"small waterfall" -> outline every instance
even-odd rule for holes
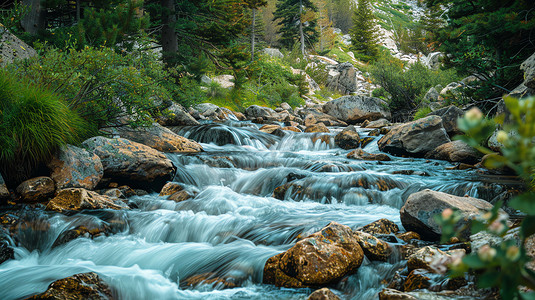
[[[382,162],[354,160],[346,157],[350,151],[339,148],[334,143],[335,130],[330,133],[306,133],[286,132],[283,138],[258,131],[258,126],[247,122],[228,121],[172,129],[177,133],[202,143],[205,153],[167,153],[177,169],[174,180],[193,195],[190,199],[177,203],[157,194],[129,197],[134,209],[122,211],[99,210],[78,212],[67,215],[33,209],[18,211],[8,215],[17,221],[2,232],[14,246],[15,258],[0,265],[0,299],[21,299],[44,291],[52,281],[83,272],[96,272],[112,287],[119,299],[306,299],[313,289],[288,289],[262,284],[263,267],[267,259],[292,247],[298,238],[315,232],[334,220],[355,229],[382,218],[389,219],[402,228],[399,210],[409,195],[426,188],[461,196],[467,195],[492,201],[508,190],[501,184],[496,184],[492,178],[483,178],[474,171],[447,170],[451,163],[421,159],[392,157],[392,161]],[[402,265],[397,257],[388,262],[364,262],[356,274],[349,276],[332,288],[344,299],[377,299],[377,293]],[[197,276],[216,279],[215,283],[192,286],[189,281]],[[367,152],[380,153],[375,140],[364,147]],[[235,286],[226,289],[222,282],[230,282]],[[363,138],[368,130],[357,128]],[[88,233],[76,234],[83,226]]]

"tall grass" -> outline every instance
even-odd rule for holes
[[[30,176],[35,168],[41,163],[45,163],[59,147],[68,143],[77,143],[90,132],[84,120],[76,113],[68,108],[58,96],[47,90],[37,86],[32,85],[26,81],[16,77],[4,70],[0,70],[0,170],[8,184],[16,184]]]

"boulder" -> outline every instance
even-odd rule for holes
[[[493,205],[484,200],[470,197],[461,197],[426,189],[425,190],[411,194],[400,211],[400,217],[404,228],[408,231],[413,231],[421,235],[422,239],[433,240],[439,240],[441,233],[441,227],[434,221],[434,216],[442,213],[443,210],[447,208],[458,210],[462,213],[463,219],[459,222],[459,226],[467,224],[470,219],[474,218],[480,214],[492,209]],[[469,230],[464,230],[461,234],[466,238],[469,234]]]
[[[41,299],[45,300],[56,299],[78,299],[101,300],[110,300],[114,299],[112,290],[96,273],[90,272],[86,273],[76,274],[66,278],[55,281],[49,285],[48,289],[44,293],[32,296],[27,300],[36,300]]]
[[[340,300],[340,298],[329,289],[327,288],[323,288],[315,291],[306,299],[309,300]]]
[[[317,123],[319,124],[316,124],[306,127],[305,132],[308,133],[328,133],[330,132],[328,128],[322,123]]]
[[[377,120],[368,122],[365,128],[381,128],[390,125],[390,122],[387,120],[383,118]]]
[[[431,87],[426,93],[424,96],[424,100],[430,102],[434,102],[438,101],[439,97],[440,96],[438,91],[433,87]]]
[[[392,250],[388,244],[384,241],[377,238],[370,234],[360,231],[356,231],[355,236],[357,239],[359,244],[363,250],[365,255],[369,260],[376,261],[387,261],[391,254]]]
[[[357,71],[355,67],[349,62],[345,62],[337,65],[328,66],[329,71],[326,86],[328,88],[331,90],[340,92],[342,94],[347,95],[357,91]]]
[[[223,88],[230,88],[234,87],[234,76],[232,75],[220,75],[213,78],[212,81],[217,83],[218,84]]]
[[[323,107],[323,112],[333,117],[348,123],[350,124],[354,124],[368,120],[376,120],[382,118],[390,118],[390,114],[384,101],[378,98],[363,96],[344,96],[328,102]]]
[[[357,149],[347,154],[347,158],[354,159],[362,160],[377,161],[390,161],[391,159],[388,155],[381,153],[377,154],[373,154],[366,152],[360,148]]]
[[[407,264],[408,270],[411,271],[418,269],[422,269],[427,270],[431,272],[436,272],[437,266],[446,264],[453,260],[452,253],[455,253],[455,255],[462,255],[466,252],[462,249],[452,250],[455,252],[445,252],[441,250],[431,246],[427,246],[420,249],[413,254],[408,257]]]
[[[46,207],[47,210],[63,212],[64,211],[78,211],[86,209],[113,209],[117,210],[125,208],[124,207],[116,204],[107,196],[101,195],[93,191],[89,191],[81,188],[70,188],[59,191],[57,194],[52,200],[50,200]]]
[[[10,197],[10,193],[4,180],[1,174],[0,175],[0,201],[3,200],[9,199]]]
[[[399,231],[399,227],[393,222],[387,219],[382,218],[367,225],[366,225],[359,229],[359,231],[360,231],[374,235],[383,234],[391,234],[396,233]]]
[[[434,150],[426,154],[425,158],[433,159],[444,160],[452,162],[460,162],[468,164],[473,164],[478,163],[481,157],[480,153],[464,142],[459,140],[443,144],[438,147]]]
[[[199,125],[199,122],[194,118],[180,105],[176,103],[173,103],[161,113],[163,114],[157,118],[158,123],[163,126],[192,126]]]
[[[523,84],[527,87],[533,89],[535,89],[535,53],[532,55],[525,61],[521,64],[520,69],[524,71],[524,82]]]
[[[96,154],[101,160],[104,170],[104,176],[106,177],[138,184],[139,185],[155,184],[161,186],[173,177],[176,169],[172,162],[162,153],[150,147],[122,138],[117,138],[111,139],[100,136],[86,140],[81,145],[90,152]]]
[[[358,133],[354,131],[348,130],[344,130],[342,131],[336,135],[334,140],[336,145],[341,148],[346,150],[353,149],[357,148],[360,144],[360,137]]]
[[[431,285],[431,279],[429,276],[429,271],[421,269],[415,269],[409,273],[404,284],[404,290],[405,292],[409,292],[420,289],[426,289],[430,287]]]
[[[54,194],[55,190],[55,186],[54,182],[51,178],[42,176],[30,179],[23,182],[15,189],[19,197],[17,200],[24,203],[35,203],[39,202],[48,201],[50,197]]]
[[[428,116],[434,115],[442,117],[442,123],[444,128],[449,135],[449,136],[453,136],[458,134],[462,134],[462,131],[459,130],[457,126],[457,119],[464,117],[464,111],[457,107],[453,105],[447,107],[436,110],[432,112],[427,115]]]
[[[364,255],[363,251],[350,228],[333,222],[326,226],[319,232],[313,234],[299,241],[291,248],[285,252],[277,255],[268,259],[264,268],[264,274],[263,281],[267,284],[274,284],[280,287],[298,288],[303,287],[315,287],[336,282],[345,276],[353,273],[357,271],[363,261]]]
[[[450,142],[449,137],[443,126],[441,117],[437,116],[430,116],[411,122],[399,125],[394,127],[377,142],[380,150],[394,155],[401,156],[405,155],[407,156],[422,157],[429,152],[441,145]]]
[[[273,109],[256,105],[252,105],[248,107],[247,107],[245,111],[246,118],[253,119],[260,117],[264,119],[268,119],[273,117],[276,113]]]
[[[288,104],[288,103],[284,102],[280,104],[280,107],[284,110],[288,111],[288,112],[292,113],[293,111],[292,107]]]
[[[397,234],[396,237],[402,240],[407,243],[414,239],[416,240],[420,240],[421,238],[419,234],[415,232],[411,231],[410,231],[399,234]]]
[[[386,288],[385,288],[378,294],[379,298],[379,300],[417,300],[417,298],[409,294],[404,293],[394,289]]]
[[[128,126],[117,127],[113,132],[122,138],[148,146],[162,152],[198,152],[203,151],[202,146],[196,142],[183,137],[176,134],[170,130],[156,123],[149,127],[144,127],[132,128]]]
[[[285,57],[284,56],[279,49],[275,48],[264,48],[262,51],[266,54],[272,57],[279,58],[281,59]]]
[[[274,133],[277,130],[281,130],[281,126],[277,125],[273,125],[269,124],[267,125],[265,125],[260,128],[259,131],[270,134]]]
[[[14,35],[9,32],[6,27],[0,24],[0,67],[6,66],[8,64],[12,63],[17,60],[27,59],[38,55],[36,51]]]
[[[91,153],[84,149],[70,145],[66,145],[59,150],[58,151],[47,165],[51,172],[51,177],[55,182],[57,189],[74,188],[84,188],[90,190],[94,189],[103,177],[103,167],[99,157],[95,154]]]
[[[168,196],[167,199],[170,200],[177,202],[181,202],[195,197],[196,193],[185,190],[183,186],[182,185],[175,182],[168,182],[162,189],[160,192],[159,196]]]

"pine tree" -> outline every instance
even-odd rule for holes
[[[316,11],[316,8],[310,0],[282,0],[277,3],[275,12],[274,13],[274,20],[279,20],[278,24],[281,25],[279,32],[281,33],[280,43],[285,47],[290,48],[298,41],[300,45],[302,54],[304,56],[305,44],[313,45],[317,42],[319,35],[316,28],[316,19],[311,17],[306,13]],[[308,18],[304,19],[306,15]]]
[[[251,10],[252,15],[251,26],[251,61],[255,60],[254,59],[255,44],[256,22],[256,17],[257,9],[260,7],[267,5],[267,1],[265,0],[244,0],[246,4]]]
[[[377,59],[379,54],[378,38],[376,30],[375,18],[371,9],[369,0],[358,0],[358,5],[353,16],[353,26],[350,31],[351,41],[352,43],[351,48],[359,58],[365,61],[368,61]]]
[[[333,23],[329,18],[329,1],[323,0],[314,0],[314,3],[317,8],[317,24],[319,31],[319,52],[324,52],[325,48],[332,45],[334,41],[335,36],[333,26],[332,28]]]

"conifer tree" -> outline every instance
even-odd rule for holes
[[[260,7],[267,5],[267,1],[265,0],[245,0],[246,5],[250,8],[252,13],[251,28],[251,61],[255,60],[254,59],[255,44],[256,22],[256,17],[257,9]]]
[[[379,54],[378,38],[376,30],[375,18],[371,9],[369,0],[358,0],[358,5],[353,16],[353,26],[350,31],[351,41],[352,43],[351,48],[359,58],[365,61],[376,60]]]
[[[281,25],[279,32],[281,33],[281,37],[280,41],[283,46],[290,48],[297,42],[300,43],[302,55],[304,56],[305,44],[314,45],[317,41],[319,35],[316,28],[316,19],[304,20],[307,12],[316,11],[316,8],[310,0],[282,0],[277,3],[275,12],[274,13],[274,20],[279,20],[277,24]]]

